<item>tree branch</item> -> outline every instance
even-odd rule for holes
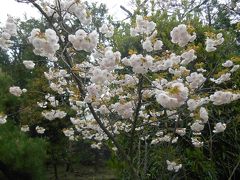
[[[123,6],[121,5],[120,4],[120,8],[124,11],[131,17],[133,16],[133,14]]]
[[[138,91],[137,89],[138,96],[138,100],[136,108],[134,113],[134,117],[131,130],[130,142],[130,146],[129,150],[130,154],[130,157],[133,158],[133,148],[134,140],[135,130],[136,128],[139,115],[139,112],[141,108],[142,102],[142,91],[141,93],[143,86],[143,77],[144,76],[140,75],[138,86]]]

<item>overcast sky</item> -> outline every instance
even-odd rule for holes
[[[9,14],[15,17],[19,17],[23,18],[24,17],[24,13],[26,13],[28,18],[35,17],[39,17],[39,14],[37,10],[31,7],[32,6],[28,4],[18,3],[14,0],[0,0],[0,22],[5,22],[6,18],[7,18],[7,14]],[[106,4],[109,10],[109,13],[113,15],[115,18],[116,19],[120,20],[122,18],[123,20],[125,16],[125,12],[119,8],[120,5],[125,5],[123,6],[128,7],[129,3],[130,0],[88,0],[88,2],[96,2],[100,3],[101,2]]]

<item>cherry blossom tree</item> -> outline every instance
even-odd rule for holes
[[[198,36],[191,25],[180,24],[172,29],[169,33],[169,38],[174,45],[181,49],[181,53],[166,48],[158,33],[161,29],[156,29],[156,23],[149,17],[137,15],[130,30],[130,35],[134,38],[138,38],[142,48],[140,53],[132,51],[129,55],[123,58],[117,47],[111,47],[111,41],[114,34],[114,26],[108,22],[104,23],[101,28],[93,29],[91,13],[86,4],[78,0],[57,0],[52,2],[41,0],[19,0],[19,2],[29,3],[39,10],[50,26],[46,29],[33,29],[28,39],[33,48],[34,53],[46,60],[48,71],[43,73],[52,91],[48,95],[44,95],[42,102],[38,102],[38,106],[42,109],[42,116],[49,121],[55,121],[66,118],[67,114],[62,107],[66,104],[75,111],[75,115],[69,118],[72,124],[71,128],[63,129],[63,133],[71,140],[76,141],[80,138],[92,140],[92,148],[100,149],[104,144],[114,151],[126,162],[131,170],[132,178],[139,179],[142,175],[134,157],[139,145],[143,144],[150,149],[156,146],[165,144],[175,146],[180,138],[186,139],[191,147],[202,148],[206,143],[202,133],[207,127],[212,139],[213,136],[223,132],[227,127],[226,122],[209,123],[209,107],[227,104],[240,99],[239,92],[229,89],[223,89],[220,85],[230,80],[233,73],[239,69],[239,65],[228,59],[223,63],[215,66],[224,68],[224,72],[216,79],[217,67],[209,72],[205,69],[194,66],[198,58],[198,53],[195,47],[195,41]],[[17,35],[17,25],[10,15],[0,37],[0,48],[7,50],[12,44],[11,37]],[[204,45],[205,53],[215,53],[218,47],[222,46],[224,42],[224,37],[222,33],[213,34],[206,34],[206,40]],[[166,170],[176,173],[180,171],[184,165],[177,156],[176,159],[166,159]],[[9,92],[18,97],[29,91],[21,87],[13,86],[9,88]],[[22,62],[28,71],[37,67],[30,59]],[[6,123],[7,115],[0,115],[0,124]],[[44,135],[45,128],[37,126],[36,131]],[[125,136],[127,147],[123,145],[120,136]],[[60,101],[56,99],[56,94],[65,97]],[[106,37],[105,41],[100,40],[100,35]],[[23,130],[27,130],[27,125],[23,125]],[[50,111],[45,107],[51,107]]]

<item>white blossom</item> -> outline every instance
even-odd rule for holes
[[[176,131],[177,134],[181,136],[184,136],[186,133],[186,128],[177,128]]]
[[[124,118],[126,118],[127,119],[132,117],[134,112],[133,109],[133,104],[131,102],[127,102],[125,103],[116,103],[112,105],[112,107],[118,114]]]
[[[22,126],[21,127],[21,131],[26,132],[30,131],[29,126],[28,125],[24,125]]]
[[[9,92],[14,95],[18,97],[20,97],[23,92],[22,91],[20,87],[16,86],[13,86],[9,88]]]
[[[67,114],[63,111],[59,110],[52,110],[50,111],[46,111],[42,112],[42,115],[47,119],[51,121],[57,118],[61,119],[65,117],[66,115]]]
[[[174,161],[172,161],[166,160],[167,166],[167,170],[170,171],[178,172],[182,167],[182,164],[178,164]]]
[[[221,65],[224,67],[232,67],[234,65],[232,61],[231,60],[227,60],[226,62]]]
[[[197,58],[197,57],[194,53],[196,52],[192,49],[188,51],[183,53],[181,56],[182,59],[183,57],[183,59],[180,64],[183,65],[187,65],[188,64]]]
[[[218,33],[216,37],[216,39],[212,39],[208,37],[207,38],[205,44],[206,44],[206,48],[205,48],[207,52],[211,52],[216,50],[216,46],[220,45],[224,42],[224,38],[222,37],[222,33]]]
[[[174,109],[178,107],[179,107],[184,104],[188,97],[188,92],[189,92],[187,87],[186,87],[181,83],[172,83],[169,88],[170,90],[170,92],[164,91],[157,91],[156,94],[156,99],[159,104],[160,104],[164,107],[170,109]]]
[[[226,124],[224,123],[218,122],[220,123],[217,123],[214,127],[213,133],[214,132],[215,133],[219,133],[224,132],[226,128]]]
[[[7,115],[4,115],[0,114],[0,124],[5,124],[7,121]]]
[[[206,123],[208,121],[209,115],[208,117],[208,113],[206,109],[207,108],[201,107],[199,112],[200,116],[200,117],[203,121],[203,123]]]
[[[34,69],[35,65],[36,64],[32,62],[34,61],[24,60],[26,61],[23,61],[24,66],[28,69]]]
[[[135,28],[131,28],[130,31],[131,36],[138,36],[140,34],[147,34],[147,35],[151,34],[154,30],[156,26],[156,25],[153,21],[149,21],[143,18],[142,16],[138,15],[136,17],[136,26]]]
[[[196,99],[190,99],[187,101],[188,109],[191,111],[197,110],[195,109],[203,105],[208,103],[209,102],[209,98],[207,96],[206,98]]]
[[[230,102],[240,99],[240,94],[234,94],[231,92],[225,91],[227,92],[221,91],[217,91],[212,95],[210,97],[210,101],[212,101],[214,105],[219,105],[232,103]]]
[[[60,47],[58,43],[59,39],[55,31],[51,29],[46,29],[44,34],[42,31],[41,33],[40,29],[33,29],[31,33],[31,36],[28,38],[30,42],[34,47],[34,48],[33,52],[37,55],[48,57],[49,60],[54,60],[54,57],[56,52],[59,48]]]
[[[115,69],[118,62],[120,61],[121,57],[121,53],[119,51],[115,52],[112,51],[112,47],[107,47],[106,49],[105,47],[105,52],[103,57],[99,61],[100,68],[103,70],[106,70],[110,72],[111,71]]]
[[[88,25],[92,22],[92,18],[91,14],[88,9],[87,5],[82,1],[70,0],[66,0],[68,1],[60,1],[62,9],[69,12],[73,14],[78,18],[82,25]]]
[[[222,74],[218,79],[210,78],[211,81],[217,84],[220,84],[230,80],[231,73],[225,73],[227,74]]]
[[[63,132],[65,136],[70,137],[74,135],[74,129],[72,128],[68,128],[70,129],[64,129]]]
[[[185,24],[181,24],[179,25],[178,26],[173,28],[173,29],[170,33],[171,38],[172,38],[171,40],[172,42],[177,44],[182,47],[186,46],[189,43],[187,42],[192,42],[196,39],[196,35],[194,32],[193,35],[189,34],[187,30],[187,26]]]
[[[108,108],[107,109],[106,105],[101,105],[101,107],[99,109],[100,113],[103,114],[109,114],[110,112]]]
[[[195,133],[201,132],[204,128],[204,124],[202,124],[202,122],[198,120],[196,121],[190,126],[192,131],[197,132]]]
[[[171,56],[169,57],[168,58],[161,61],[155,62],[157,63],[152,63],[152,66],[149,68],[154,72],[166,70],[169,68],[171,68],[175,65],[178,65],[179,64],[181,60],[181,56],[177,56],[177,55],[173,53],[169,55]]]
[[[44,134],[45,130],[45,128],[39,126],[35,126],[37,127],[35,128],[38,134]]]
[[[16,23],[15,23],[13,18],[10,16],[8,16],[5,26],[3,29],[2,35],[1,33],[0,36],[0,48],[5,49],[3,50],[7,50],[13,43],[14,42],[10,40],[12,36],[16,36],[17,34],[17,27]]]
[[[100,143],[93,143],[92,145],[91,143],[91,148],[96,149],[101,149],[102,144]]]
[[[143,74],[147,73],[149,69],[152,65],[153,61],[153,57],[149,55],[146,55],[145,57],[141,54],[138,55],[134,54],[132,55],[131,55],[130,59],[122,59],[122,60],[125,65],[128,65],[132,67],[133,68],[133,72],[137,74]]]
[[[37,102],[37,105],[42,108],[46,108],[47,106],[47,102],[46,101],[44,102]]]
[[[82,29],[78,29],[80,30],[76,31],[75,35],[70,35],[69,34],[68,39],[72,44],[75,49],[79,51],[82,50],[89,52],[93,51],[96,47],[98,42],[98,38],[99,36],[97,32],[95,30],[88,34]]]
[[[149,52],[153,51],[152,43],[150,38],[146,38],[146,40],[142,43],[143,49],[147,51],[148,52]]]
[[[71,117],[70,120],[71,121],[73,125],[77,125],[81,124],[81,120],[79,118],[75,118]]]
[[[203,74],[195,72],[194,72],[190,74],[191,75],[186,77],[187,82],[191,83],[190,84],[190,88],[192,89],[196,89],[202,85],[205,81],[206,79],[203,75]]]
[[[92,71],[91,82],[92,82],[96,84],[102,84],[107,81],[108,78],[110,74],[109,73],[107,70],[103,70],[97,67],[95,67]]]
[[[100,32],[104,34],[105,34],[106,37],[112,37],[114,33],[114,26],[111,24],[103,24],[99,29]]]
[[[240,66],[240,65],[234,65],[230,71],[232,73],[238,70]]]
[[[193,137],[192,139],[191,137],[192,143],[194,146],[195,147],[199,148],[203,146],[204,143],[201,141],[199,141],[197,137]]]

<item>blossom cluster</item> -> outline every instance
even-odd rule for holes
[[[222,33],[218,33],[216,36],[216,38],[214,39],[207,37],[205,44],[206,42],[206,51],[209,52],[215,51],[217,49],[216,46],[221,45],[224,41],[224,39]]]
[[[104,24],[100,27],[99,31],[107,37],[109,38],[113,36],[114,32],[114,26],[111,24]]]
[[[42,112],[42,114],[44,117],[45,118],[51,121],[57,118],[61,119],[65,117],[66,115],[67,114],[63,111],[59,110],[53,110],[49,111],[46,111]]]
[[[131,36],[137,36],[141,34],[145,34],[150,35],[154,30],[156,26],[156,23],[152,22],[154,21],[149,21],[145,18],[143,16],[137,15],[136,18],[136,27],[130,29]]]
[[[179,26],[173,28],[173,29],[170,33],[171,38],[172,42],[177,44],[181,47],[182,47],[186,46],[189,42],[193,42],[196,38],[196,33],[192,33],[194,34],[192,36],[188,31],[188,29],[186,25],[185,24],[182,24],[178,25]]]
[[[169,85],[167,85],[168,90],[166,91],[157,91],[156,94],[156,101],[160,104],[165,108],[170,109],[174,109],[179,107],[184,104],[188,97],[188,95],[189,91],[187,87],[185,87],[183,83],[177,82],[175,83],[169,83]]]
[[[170,171],[178,172],[182,167],[182,164],[177,164],[176,162],[167,160],[166,163],[167,161],[167,169]]]
[[[210,101],[212,101],[214,105],[219,105],[232,103],[230,102],[240,99],[240,94],[235,94],[231,92],[227,91],[226,92],[224,91],[217,91],[212,95],[210,97]]]
[[[28,38],[30,43],[34,46],[34,48],[33,52],[37,55],[43,56],[48,58],[48,59],[52,61],[56,61],[55,54],[56,52],[59,48],[60,47],[58,43],[59,39],[59,37],[57,36],[55,31],[51,29],[46,29],[44,34],[42,31],[41,33],[40,29],[36,29],[33,29],[29,38]]]
[[[28,60],[24,60],[23,62],[24,66],[28,69],[34,69],[35,65],[36,64],[32,61]]]
[[[28,91],[25,89],[21,89],[21,88],[17,86],[13,86],[9,88],[9,92],[14,95],[18,97],[19,97],[23,94],[21,93],[25,93]]]
[[[98,42],[98,36],[99,36],[97,32],[95,31],[93,31],[90,33],[89,34],[84,31],[83,29],[78,29],[80,30],[76,31],[75,35],[70,35],[69,34],[68,39],[72,44],[75,49],[79,51],[82,50],[89,52],[93,51],[96,47]]]
[[[91,23],[92,21],[92,19],[91,14],[86,5],[84,2],[73,0],[64,0],[66,1],[61,1],[62,4],[60,5],[63,9],[64,10],[69,13],[71,14],[72,13],[76,16],[83,25],[87,25]]]
[[[57,69],[49,68],[49,72],[44,72],[44,75],[47,80],[49,80],[50,86],[51,89],[59,94],[63,94],[67,91],[68,91],[67,87],[66,87],[68,84],[67,78],[70,76],[68,72],[64,69]]]
[[[143,74],[147,73],[152,65],[153,61],[153,57],[149,55],[146,55],[145,57],[141,54],[138,55],[134,54],[129,58],[130,59],[126,58],[122,59],[122,63],[125,65],[130,66],[133,68],[133,72],[137,74]]]
[[[62,15],[64,19],[68,20],[74,17],[76,17],[83,25],[87,25],[91,23],[92,22],[92,18],[91,13],[88,9],[86,3],[80,1],[72,0],[53,1],[51,1],[41,0],[40,6],[44,7],[43,10],[49,17],[59,18],[59,14],[57,13],[53,7],[61,7]]]
[[[156,38],[157,34],[157,30],[156,30],[150,35],[152,36],[146,37],[146,38],[142,43],[143,49],[147,51],[148,52],[161,50],[163,45],[163,42],[160,40]]]
[[[3,50],[7,50],[13,43],[14,42],[10,40],[12,36],[18,35],[17,34],[17,27],[16,23],[15,23],[13,18],[10,16],[8,16],[5,26],[3,29],[3,31],[0,35],[0,48],[5,49]]]

